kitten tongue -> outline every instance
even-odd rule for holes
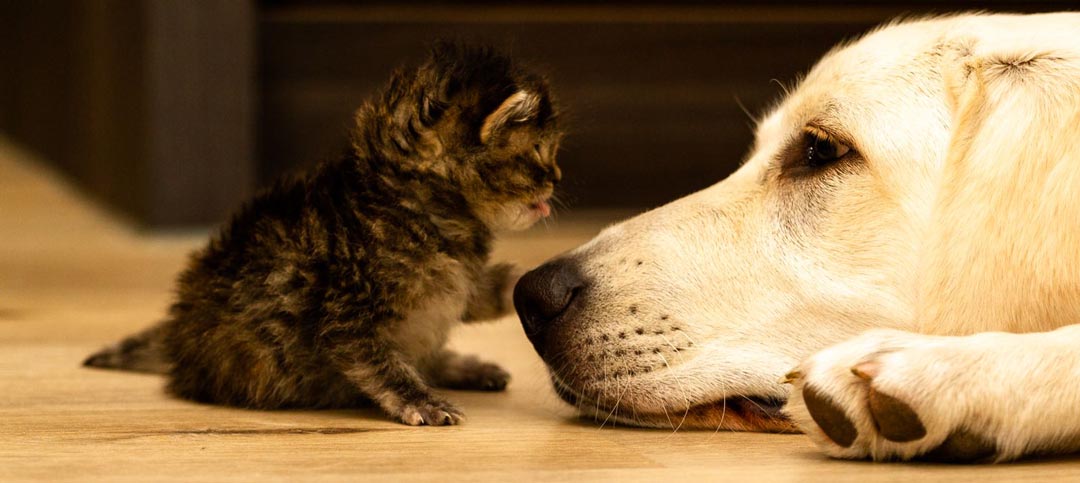
[[[551,213],[551,207],[546,201],[542,200],[532,206],[535,210],[539,211],[541,217],[548,217]]]

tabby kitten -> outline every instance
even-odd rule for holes
[[[246,205],[191,261],[179,278],[177,299],[165,322],[88,358],[85,365],[170,373],[170,392],[192,400],[255,408],[316,407],[352,407],[373,401],[392,417],[412,426],[459,424],[464,413],[432,393],[429,384],[449,389],[504,390],[510,376],[497,366],[444,348],[449,330],[457,323],[499,317],[511,311],[510,295],[518,273],[511,265],[488,263],[494,230],[527,228],[550,213],[548,201],[561,175],[554,158],[560,135],[556,122],[557,114],[545,80],[489,49],[440,43],[421,67],[396,72],[382,95],[358,109],[352,145],[338,160],[321,164],[302,177],[281,181]]]

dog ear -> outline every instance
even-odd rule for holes
[[[973,42],[960,42],[950,50],[954,58],[943,61],[946,98],[952,110],[952,132],[931,217],[927,250],[921,258],[918,318],[921,331],[957,334],[976,332],[991,326],[1004,331],[1032,331],[1080,321],[1080,221],[1080,55],[1074,50],[1036,50],[1020,47],[1021,41],[982,46]]]
[[[541,95],[522,90],[514,93],[507,98],[491,113],[485,119],[479,133],[480,141],[486,144],[494,134],[512,124],[522,123],[538,117],[541,104]]]

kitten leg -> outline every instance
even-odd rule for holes
[[[382,343],[367,341],[351,345],[348,350],[334,350],[331,358],[351,384],[382,408],[388,415],[408,425],[455,425],[463,421],[464,414],[449,402],[433,394],[425,383],[419,372],[400,355]]]
[[[486,267],[472,295],[469,299],[463,319],[464,322],[469,322],[494,319],[507,315],[513,311],[513,292],[514,286],[523,273],[521,269],[511,263],[498,263]]]
[[[450,389],[488,391],[503,391],[510,379],[510,375],[498,365],[483,361],[472,355],[464,356],[452,351],[444,349],[431,363],[427,371],[429,379],[433,385]]]

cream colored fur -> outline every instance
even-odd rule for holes
[[[579,316],[597,335],[657,323],[664,314],[681,327],[668,343],[695,342],[664,362],[666,369],[600,383],[579,395],[597,401],[597,411],[636,425],[704,426],[706,421],[686,421],[689,408],[744,395],[790,399],[786,411],[825,453],[842,458],[908,459],[930,450],[958,428],[992,439],[1001,461],[1036,452],[1080,450],[1080,327],[1060,328],[1080,322],[1080,14],[1041,15],[965,15],[893,24],[828,54],[783,101],[760,121],[750,156],[735,174],[714,186],[610,228],[573,253],[590,281],[590,303]],[[823,130],[850,146],[860,158],[841,178],[784,180],[778,162],[785,146],[808,126]],[[927,437],[910,443],[892,443],[878,437],[865,409],[867,384],[850,372],[859,363],[874,367],[874,387],[909,403],[927,427]],[[803,407],[799,389],[807,382],[822,387],[859,427],[859,439],[843,449],[823,435]],[[803,374],[791,388],[778,382],[793,367]],[[629,358],[602,360],[609,368],[628,364]]]

